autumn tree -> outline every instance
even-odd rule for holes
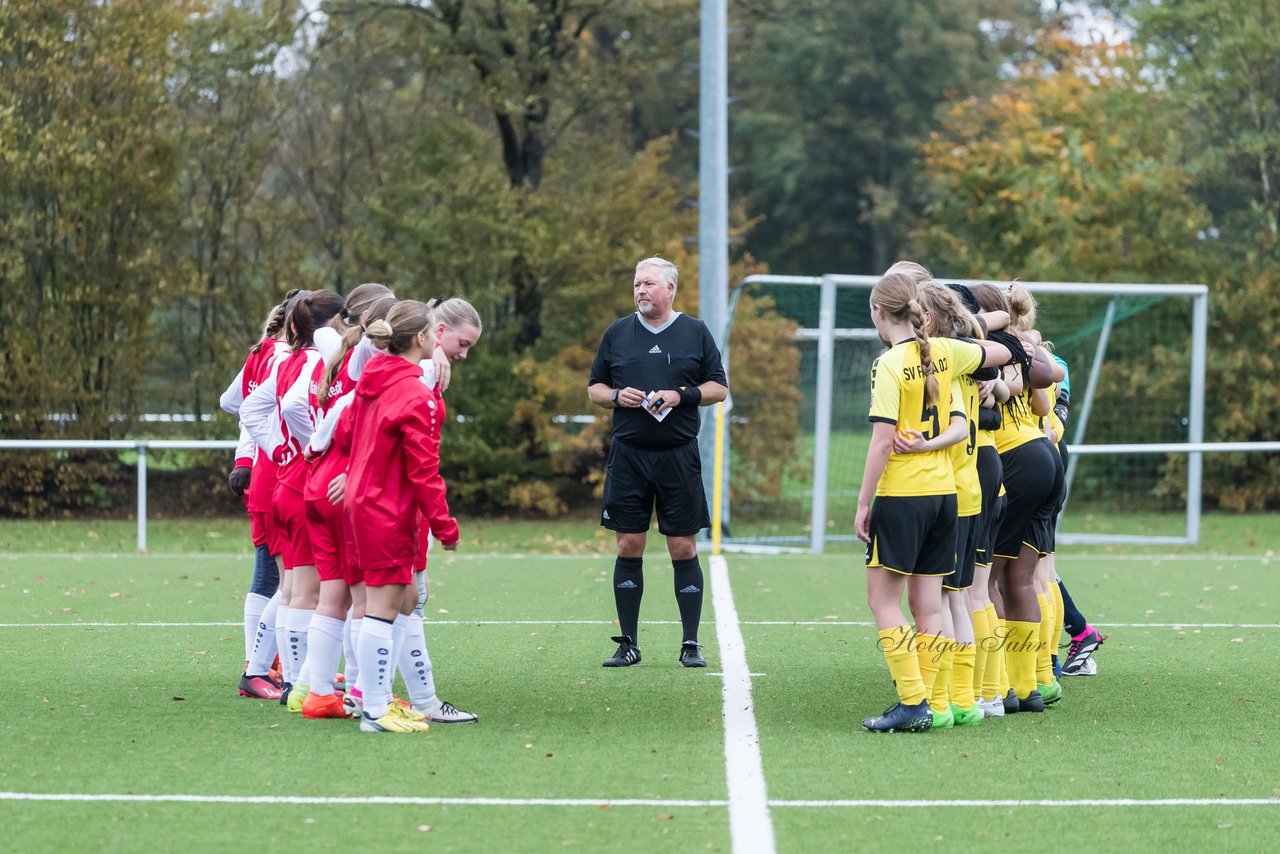
[[[1039,22],[1038,3],[1021,0],[901,0],[849,3],[832,0],[756,1],[734,14],[744,31],[734,38],[731,83],[736,98],[731,118],[736,173],[732,189],[747,199],[749,216],[760,218],[745,240],[747,249],[778,273],[880,272],[898,257],[920,206],[919,145],[937,125],[937,111],[952,99],[987,94],[996,86],[998,70],[1014,57],[1022,38]]]
[[[144,344],[145,325],[160,293],[172,282],[161,249],[173,234],[175,155],[169,131],[175,114],[165,86],[171,70],[170,38],[190,8],[186,3],[153,4],[134,0],[42,0],[5,3],[0,27],[0,297],[0,434],[25,437],[72,436],[103,438],[117,434],[124,426],[112,416],[134,412],[139,382],[151,356]],[[64,462],[46,468],[24,457],[22,474],[7,473],[5,481],[22,485],[9,494],[10,505],[39,510],[49,494],[77,470]]]

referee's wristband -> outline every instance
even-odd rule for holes
[[[690,386],[679,391],[681,405],[687,406],[691,405],[696,406],[700,405],[702,394],[700,387],[696,386]]]

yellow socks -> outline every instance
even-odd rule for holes
[[[974,644],[957,642],[954,646],[954,660],[952,674],[950,683],[951,691],[950,701],[956,705],[968,709],[975,705],[974,677],[976,653]]]
[[[938,671],[929,696],[931,710],[938,712],[944,712],[949,710],[951,699],[951,690],[956,648],[956,640],[940,636],[931,657],[938,662]]]
[[[925,700],[927,695],[924,681],[922,679],[916,646],[920,640],[913,636],[909,626],[903,625],[879,632],[879,642],[900,700],[905,705],[914,706]]]
[[[926,690],[926,695],[930,700],[932,710],[935,697],[934,691],[942,664],[942,639],[937,635],[920,633],[915,636],[917,657],[921,676]]]
[[[983,683],[987,661],[989,656],[988,650],[990,646],[990,626],[985,609],[971,612],[974,629],[975,643],[975,657],[973,679],[973,691],[978,698],[985,698]]]
[[[1038,684],[1050,685],[1054,680],[1051,655],[1053,646],[1051,639],[1055,618],[1053,606],[1048,596],[1044,594],[1036,594],[1040,606],[1041,616],[1038,627],[1037,638],[1039,645],[1036,651],[1036,680]]]
[[[1056,580],[1051,580],[1049,584],[1050,597],[1054,610],[1054,627],[1051,639],[1051,655],[1056,654],[1062,635],[1065,616],[1061,590]]]
[[[988,652],[988,657],[984,675],[983,694],[984,699],[1001,699],[1007,694],[1008,688],[1007,663],[1004,649],[1007,642],[1007,636],[1002,620],[997,616],[993,602],[986,605],[988,624],[993,638],[992,645]]]
[[[1006,658],[1011,688],[1019,699],[1026,698],[1036,687],[1036,649],[1038,642],[1039,622],[1006,620],[1009,632],[1006,650]]]

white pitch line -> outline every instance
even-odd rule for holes
[[[723,711],[725,722],[725,751],[731,845],[733,852],[772,854],[776,849],[763,769],[757,724],[754,716],[750,670],[747,664],[744,642],[732,593],[726,560],[720,555],[711,555],[709,560],[714,617],[723,675]]]
[[[925,808],[944,807],[967,808],[1045,807],[1050,808],[1107,807],[1221,806],[1280,806],[1280,798],[1171,798],[1167,799],[1003,800],[833,800],[799,801],[770,800],[769,806],[783,808]]]
[[[732,801],[716,799],[629,799],[450,797],[374,796],[240,796],[234,795],[33,793],[0,791],[0,801],[39,802],[196,803],[258,805],[406,805],[423,806],[446,805],[475,806],[628,807],[718,808],[732,807]],[[1084,808],[1280,806],[1280,798],[1167,798],[1163,799],[995,800],[768,800],[767,806],[781,808],[869,808],[910,809],[943,807],[984,809],[1003,808]]]
[[[729,803],[724,800],[630,799],[592,799],[448,797],[371,796],[359,797],[194,795],[172,794],[137,795],[131,794],[83,794],[0,792],[0,801],[105,802],[263,804],[278,805],[435,805],[523,806],[604,807],[684,807],[701,808],[724,807]]]

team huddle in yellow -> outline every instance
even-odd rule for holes
[[[883,714],[862,721],[867,730],[916,732],[982,723],[983,718],[1018,712],[1040,712],[1063,697],[1057,674],[1088,675],[1101,637],[1079,614],[1057,577],[1053,562],[1055,523],[1063,502],[1066,446],[1062,439],[1068,404],[1066,368],[1035,330],[1035,301],[1024,287],[944,285],[914,262],[900,262],[889,269],[871,291],[871,318],[887,350],[871,365],[871,435],[855,522],[856,534],[867,543],[867,596],[899,700]],[[1058,666],[1055,653],[1065,620],[1073,640],[1066,661]],[[901,611],[904,588],[914,626]]]

